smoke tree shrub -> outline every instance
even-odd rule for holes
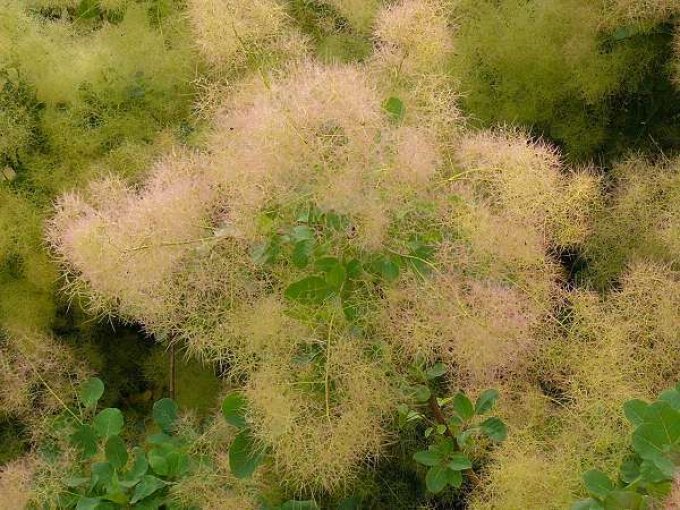
[[[52,245],[63,261],[72,294],[83,297],[94,310],[142,323],[149,333],[183,342],[189,353],[224,362],[243,385],[249,440],[265,448],[279,482],[299,493],[322,490],[331,493],[354,480],[366,460],[380,456],[389,435],[389,418],[405,398],[400,381],[414,359],[444,357],[450,384],[475,390],[500,374],[524,371],[523,354],[534,352],[540,342],[536,333],[547,318],[556,274],[547,255],[549,237],[559,235],[567,189],[554,152],[519,133],[491,133],[488,140],[471,136],[452,146],[437,146],[439,123],[420,127],[429,110],[382,92],[366,67],[296,65],[272,79],[246,81],[219,113],[204,155],[175,155],[161,161],[142,188],[133,190],[111,180],[93,184],[88,193],[62,197],[49,231]],[[549,171],[522,198],[529,207],[529,216],[513,207],[514,193],[522,187],[494,169],[509,162],[529,184],[536,167]],[[495,203],[488,199],[493,188],[508,193],[508,202]],[[523,247],[520,254],[511,246],[489,240],[491,234]],[[495,342],[493,349],[474,349],[477,341]],[[487,221],[486,234],[478,233],[477,216]],[[447,155],[461,160],[456,166],[444,163]],[[569,204],[583,205],[581,199],[566,199]]]
[[[605,140],[610,96],[635,86],[654,52],[632,42],[673,19],[664,2],[454,2],[442,1],[350,2],[199,0],[163,2],[40,0],[7,4],[0,17],[0,64],[4,67],[0,117],[10,128],[0,134],[0,193],[0,321],[21,343],[2,346],[13,369],[31,343],[18,335],[27,324],[46,329],[53,315],[54,270],[41,249],[40,223],[54,196],[60,194],[46,237],[60,265],[67,297],[93,315],[135,324],[161,344],[183,349],[191,358],[218,363],[229,390],[222,414],[201,425],[188,414],[174,422],[192,468],[163,488],[173,505],[191,508],[322,508],[447,506],[467,500],[472,508],[563,509],[585,494],[579,477],[585,465],[612,472],[627,455],[628,426],[620,418],[620,406],[631,397],[651,399],[678,373],[675,163],[634,160],[616,166],[611,194],[603,195],[600,173],[592,167],[569,168],[554,145],[512,126],[472,132],[459,110],[460,94],[495,121],[512,121],[536,127],[567,143],[569,156],[589,154]],[[3,469],[0,487],[14,486],[12,497],[52,504],[64,488],[60,475],[78,465],[77,451],[65,447],[63,457],[50,463],[35,452]],[[593,262],[586,281],[611,292],[576,291],[555,256],[582,253]],[[49,336],[37,350],[47,369],[71,363],[51,351]],[[26,370],[7,370],[7,389],[35,385]],[[1,395],[22,419],[28,401],[20,391]],[[195,135],[186,115],[195,99],[194,109],[210,128]],[[502,394],[491,418],[482,415],[496,390]],[[83,497],[102,497],[101,488],[80,487]],[[482,396],[477,414],[467,395]]]

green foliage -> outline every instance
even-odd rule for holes
[[[91,378],[83,383],[78,390],[81,405],[72,409],[67,409],[58,427],[70,431],[69,440],[79,453],[80,459],[66,481],[60,508],[90,509],[141,508],[159,508],[168,502],[168,488],[190,473],[192,461],[187,453],[188,447],[181,439],[173,435],[174,425],[177,418],[177,406],[171,399],[158,400],[153,409],[153,419],[162,432],[148,435],[141,445],[130,447],[121,435],[124,431],[124,416],[118,408],[106,408],[95,414],[97,403],[103,394],[104,386],[99,378]]]
[[[624,413],[629,422],[635,427],[631,439],[632,456],[621,465],[618,480],[613,482],[607,474],[595,469],[586,472],[582,477],[587,491],[591,497],[573,504],[572,510],[643,510],[652,507],[653,503],[660,500],[670,492],[672,482],[680,469],[680,383],[676,386],[661,393],[656,401],[650,404],[640,400],[632,400],[624,403]]]
[[[431,272],[433,251],[432,244],[416,237],[406,239],[404,252],[393,250],[381,252],[369,252],[359,249],[350,243],[354,228],[351,218],[331,211],[322,212],[312,204],[305,204],[294,212],[292,223],[285,208],[278,214],[271,214],[263,218],[262,222],[269,233],[267,240],[253,249],[251,255],[254,262],[269,267],[290,267],[299,278],[287,284],[283,294],[288,300],[307,306],[320,306],[338,299],[348,322],[358,325],[371,303],[371,298],[380,286],[394,282],[403,272],[410,272],[423,278]]]
[[[384,102],[383,107],[397,122],[402,120],[405,114],[405,107],[402,101],[398,97],[390,97]]]
[[[266,449],[257,444],[251,433],[246,420],[247,402],[241,392],[233,392],[225,397],[222,406],[222,413],[225,420],[231,425],[239,429],[239,433],[234,439],[229,449],[229,462],[232,473],[238,478],[247,478],[251,477],[257,468],[265,461]]]
[[[499,396],[498,390],[488,389],[481,393],[474,404],[464,393],[460,392],[451,397],[437,398],[426,384],[432,384],[445,373],[445,367],[439,363],[424,370],[418,366],[414,367],[416,378],[422,382],[414,387],[414,399],[422,405],[418,408],[412,409],[404,405],[399,408],[401,425],[423,422],[429,425],[424,431],[424,435],[429,444],[426,450],[417,451],[412,457],[416,462],[428,468],[425,479],[428,491],[435,494],[442,492],[446,487],[460,488],[466,475],[473,472],[473,454],[476,450],[476,443],[485,439],[495,443],[504,441],[507,435],[506,423],[496,417],[483,418],[494,406]]]

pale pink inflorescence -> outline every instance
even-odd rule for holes
[[[453,49],[452,30],[448,22],[443,2],[436,0],[403,0],[395,4],[384,7],[378,14],[373,32],[380,42],[378,58],[399,67],[400,72],[411,74],[427,73],[441,66],[451,54]]]
[[[382,245],[390,215],[403,194],[414,188],[423,188],[438,169],[441,159],[427,132],[417,127],[395,128],[381,107],[382,99],[374,83],[362,69],[349,66],[322,67],[309,63],[295,68],[291,76],[265,86],[256,83],[247,89],[247,99],[240,98],[218,118],[215,134],[211,143],[216,180],[223,183],[230,196],[230,221],[246,235],[252,234],[254,217],[268,202],[293,203],[301,197],[307,197],[321,208],[352,216],[357,222],[357,242],[372,248]],[[395,181],[403,185],[395,189]]]
[[[109,178],[92,184],[85,195],[67,194],[58,201],[56,214],[50,225],[49,238],[55,252],[73,268],[75,292],[85,284],[88,290],[84,291],[94,312],[114,313],[128,319],[145,321],[166,313],[163,297],[159,292],[163,282],[173,271],[181,259],[206,233],[206,219],[213,203],[213,192],[196,158],[190,155],[177,155],[158,162],[143,188],[138,191],[131,188],[117,178]]]

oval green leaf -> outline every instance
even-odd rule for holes
[[[96,454],[98,446],[97,441],[97,436],[93,428],[88,425],[79,425],[70,437],[70,441],[77,447],[84,458],[88,458]]]
[[[284,296],[289,299],[308,305],[320,304],[332,296],[334,293],[323,278],[316,276],[311,276],[302,279],[289,285],[284,292]]]
[[[390,115],[393,120],[398,121],[402,120],[405,114],[405,108],[404,104],[401,99],[393,96],[385,100],[383,104],[383,109]]]
[[[436,494],[442,491],[446,486],[448,482],[449,473],[447,468],[442,466],[434,466],[428,469],[426,476],[426,485],[428,490],[433,493]]]
[[[427,378],[431,380],[443,376],[447,371],[446,365],[440,362],[438,362],[431,367],[426,370],[426,374]]]
[[[464,394],[459,392],[454,398],[452,405],[457,414],[464,420],[469,420],[474,416],[475,410],[473,405],[469,398]]]
[[[418,385],[413,388],[414,392],[413,394],[416,401],[421,403],[425,403],[430,399],[431,395],[431,391],[427,386],[423,385]]]
[[[449,462],[447,463],[447,467],[452,470],[457,471],[461,471],[472,468],[472,463],[468,457],[464,454],[459,452],[455,452],[450,458]]]
[[[138,485],[136,486],[130,503],[134,504],[158,491],[167,485],[163,480],[151,475],[144,475]]]
[[[491,440],[499,442],[504,441],[507,436],[507,428],[503,421],[497,417],[489,418],[480,424],[480,426],[484,434],[486,434]]]
[[[105,445],[105,452],[106,458],[115,469],[120,469],[127,463],[128,455],[125,444],[119,436],[115,435],[108,439]]]
[[[484,414],[492,409],[500,395],[498,391],[494,389],[489,389],[482,392],[477,399],[475,405],[475,413],[479,415]]]
[[[632,425],[638,426],[644,423],[646,414],[649,407],[649,404],[639,399],[636,399],[625,402],[623,406],[625,416]]]
[[[85,408],[93,407],[100,399],[104,392],[104,383],[98,377],[92,377],[83,383],[79,389],[78,396],[81,402]]]
[[[123,428],[124,420],[122,413],[118,408],[107,408],[98,413],[93,420],[93,427],[98,436],[104,438],[119,434]]]
[[[434,466],[441,464],[443,459],[439,453],[435,451],[429,450],[424,450],[416,452],[413,456],[413,459],[417,462],[421,464],[429,467]]]
[[[247,406],[247,401],[241,392],[232,392],[225,397],[222,406],[222,413],[225,420],[230,424],[240,429],[246,428],[247,424],[245,414]]]
[[[586,488],[589,494],[597,499],[604,500],[614,488],[613,484],[607,475],[601,471],[594,469],[586,472],[583,476],[583,480]]]
[[[265,456],[264,450],[259,448],[249,431],[246,429],[239,433],[231,444],[229,451],[229,462],[232,473],[238,478],[249,478],[264,460]]]
[[[170,432],[177,417],[177,413],[178,409],[176,403],[171,399],[167,398],[163,398],[154,403],[152,413],[153,419],[161,428],[164,432]]]

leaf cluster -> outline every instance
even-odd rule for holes
[[[79,451],[80,465],[77,473],[71,475],[66,481],[67,490],[62,495],[60,503],[63,508],[74,508],[78,510],[111,510],[122,508],[158,509],[168,502],[169,487],[189,473],[192,461],[187,452],[187,445],[173,434],[178,411],[177,406],[171,399],[165,398],[158,401],[153,405],[152,418],[160,431],[148,435],[142,444],[130,448],[121,436],[124,432],[124,417],[119,408],[106,408],[96,413],[97,404],[104,391],[104,384],[99,378],[90,378],[79,389],[79,408],[69,410],[72,419],[64,421],[64,426],[71,430],[69,437],[70,443]]]
[[[606,473],[595,469],[590,470],[583,475],[584,484],[591,497],[573,504],[572,510],[644,510],[651,507],[654,501],[662,500],[671,490],[672,482],[680,467],[680,383],[677,386],[661,393],[657,400],[651,404],[637,399],[624,403],[624,413],[629,422],[635,427],[631,439],[632,456],[621,465],[618,480],[614,483]]]
[[[424,430],[424,436],[430,443],[427,449],[416,452],[412,457],[416,462],[428,467],[425,479],[428,491],[437,494],[449,486],[457,489],[461,487],[466,473],[471,473],[473,469],[473,461],[471,453],[479,439],[486,438],[493,442],[501,442],[507,437],[507,427],[499,417],[483,417],[493,409],[500,393],[494,389],[488,389],[480,394],[474,404],[465,393],[459,392],[452,396],[438,399],[427,385],[420,384],[413,387],[413,393],[415,400],[424,406],[427,405],[428,410],[412,410],[404,405],[399,407],[401,423],[425,421],[431,425]],[[443,364],[437,363],[425,371],[424,375],[427,380],[432,381],[444,375],[446,368]]]

